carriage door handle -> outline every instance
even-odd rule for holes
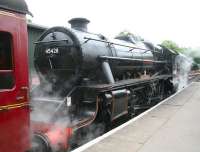
[[[17,95],[16,99],[18,102],[21,101],[22,101],[22,102],[27,100],[28,96],[28,87],[24,86],[20,88],[20,90]]]

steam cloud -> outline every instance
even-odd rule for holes
[[[65,130],[66,127],[71,123],[70,118],[68,114],[68,109],[64,107],[62,110],[62,114],[57,114],[57,111],[59,108],[64,102],[64,97],[61,97],[60,92],[58,91],[54,91],[54,87],[52,83],[48,82],[44,76],[40,74],[40,80],[41,78],[43,82],[41,85],[41,80],[34,88],[31,93],[31,104],[33,108],[32,112],[31,113],[31,126],[32,128],[31,133],[33,137],[34,131],[34,124],[36,123],[40,123],[45,126],[47,126],[45,124],[49,125],[48,130],[48,131],[44,133],[46,134],[56,133],[54,132],[59,129],[55,126],[59,126],[60,131],[61,130]],[[53,149],[51,150],[56,151],[59,149],[59,145],[54,145]],[[53,74],[52,77],[56,77]]]
[[[191,69],[193,61],[192,58],[186,56],[182,54],[180,54],[176,57],[175,61],[175,65],[173,75],[174,73],[173,83],[175,87],[176,85],[177,90],[181,90],[182,89],[188,85],[188,81],[189,73]]]
[[[42,85],[40,84],[34,89],[33,90],[31,94],[31,103],[33,107],[33,110],[31,114],[31,119],[32,123],[36,122],[43,123],[52,124],[52,126],[46,133],[46,134],[50,134],[56,130],[57,129],[59,129],[55,126],[59,126],[59,128],[65,130],[66,127],[72,126],[80,121],[75,117],[71,114],[71,110],[73,110],[73,105],[69,104],[68,103],[64,101],[67,94],[66,92],[65,96],[61,96],[61,92],[59,90],[63,89],[62,88],[57,91],[54,91],[54,87],[52,83],[46,81],[45,77],[40,75],[40,76],[43,81]],[[77,138],[74,139],[77,140],[72,142],[77,143],[79,144],[77,145],[81,145],[100,135],[104,132],[104,125],[100,124],[94,124],[94,123],[84,128],[81,133],[79,133]],[[72,87],[72,83],[76,81],[78,77],[72,77],[69,81],[63,82],[63,88],[68,88]],[[55,145],[54,150],[55,151],[59,150],[59,145]],[[60,106],[61,104],[61,114],[60,111],[57,115],[57,110]],[[50,77],[49,74],[48,77]],[[33,135],[33,130],[32,133]]]

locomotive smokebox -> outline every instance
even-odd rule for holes
[[[70,25],[71,23],[71,28],[82,31],[87,32],[87,25],[90,21],[88,19],[84,18],[73,18],[67,22],[69,22]]]

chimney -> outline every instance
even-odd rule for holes
[[[81,31],[87,32],[87,25],[90,21],[88,19],[84,18],[73,18],[67,22],[69,22],[70,25],[71,23],[71,28]]]

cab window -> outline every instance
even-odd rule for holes
[[[6,32],[0,32],[0,89],[12,89],[14,85],[13,65],[13,63],[12,58],[13,60],[12,54],[13,56],[12,47],[12,38],[11,34],[10,34]]]

